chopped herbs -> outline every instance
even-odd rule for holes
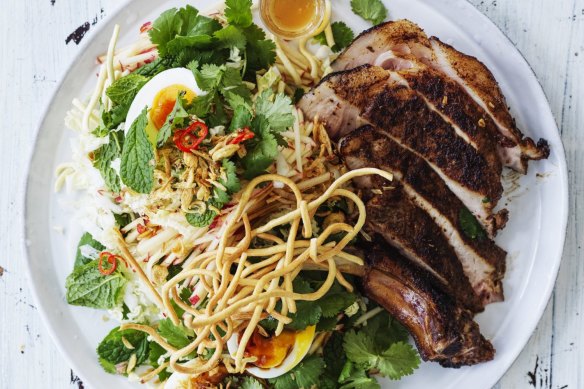
[[[135,366],[139,366],[148,360],[150,349],[150,343],[148,340],[148,334],[140,331],[128,329],[129,330],[120,330],[117,326],[104,338],[97,348],[97,353],[99,357],[99,361],[102,366],[108,373],[115,374],[117,373],[126,375],[128,363],[134,355],[136,359]]]

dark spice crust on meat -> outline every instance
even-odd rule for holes
[[[467,365],[472,365],[494,359],[495,351],[491,343],[482,336],[478,325],[473,321],[471,313],[459,305],[447,294],[442,290],[440,285],[431,274],[406,260],[390,247],[369,248],[367,259],[370,267],[361,284],[366,295],[381,305],[411,332],[423,360],[439,362],[442,366],[456,368]]]

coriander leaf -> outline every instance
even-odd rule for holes
[[[484,239],[486,236],[486,234],[482,227],[473,214],[465,207],[462,207],[459,213],[459,223],[462,230],[464,234],[468,237],[472,239]]]
[[[252,1],[250,0],[226,0],[225,16],[229,24],[241,27],[249,27],[252,23],[252,11],[251,13]]]
[[[248,376],[245,376],[239,386],[242,389],[261,389],[265,388],[263,386],[259,381],[252,377]]]
[[[200,69],[194,68],[194,73],[197,84],[202,90],[207,91],[212,91],[219,87],[225,70],[225,66],[219,66],[211,64],[203,64]]]
[[[309,389],[315,385],[319,385],[319,379],[324,369],[324,360],[321,358],[313,355],[306,358],[292,370],[284,375],[268,381],[274,386],[274,389]]]
[[[224,91],[224,96],[227,103],[234,112],[240,107],[244,107],[249,112],[251,112],[251,106],[249,100],[245,98],[238,94],[228,91]],[[250,120],[251,122],[251,117]]]
[[[381,0],[351,0],[351,5],[352,11],[356,14],[360,16],[364,19],[369,21],[376,25],[384,21],[387,17],[388,12]]]
[[[77,249],[75,262],[74,267],[75,268],[85,265],[95,259],[96,259],[94,255],[89,256],[88,251],[94,251],[98,256],[101,251],[105,250],[105,246],[103,246],[100,242],[96,241],[90,233],[86,232],[80,239]]]
[[[231,194],[238,192],[241,188],[241,185],[236,173],[236,167],[234,163],[227,159],[223,159],[222,166],[225,173],[225,178],[221,178],[220,182],[227,190]]]
[[[121,303],[123,296],[123,290],[127,280],[119,270],[108,276],[101,274],[98,268],[98,261],[92,261],[87,264],[76,268],[66,279],[66,298],[68,303],[72,305],[89,307],[99,309],[110,309],[116,307]]]
[[[196,35],[192,36],[178,36],[167,43],[166,47],[170,52],[175,53],[186,50],[205,49],[210,48],[213,42],[213,38],[208,35]]]
[[[420,364],[420,359],[416,350],[409,344],[403,342],[399,342],[394,344],[387,350],[382,353],[376,365],[382,375],[394,380],[397,380],[405,376],[413,374],[414,370],[418,368]]]
[[[148,336],[145,332],[130,329],[126,330],[119,330],[119,327],[116,327],[101,341],[97,348],[97,352],[101,364],[108,373],[116,374],[116,365],[128,361],[134,353],[137,359],[136,366],[139,366],[148,360],[149,348]],[[133,349],[127,348],[124,343],[123,339],[133,347]]]
[[[271,129],[277,131],[282,131],[290,127],[294,124],[293,108],[291,99],[287,96],[281,93],[276,95],[273,101],[271,99],[274,92],[269,89],[262,92],[256,101],[256,105],[255,107],[257,116],[263,116],[268,122]]]
[[[297,308],[297,312],[289,315],[292,319],[292,322],[286,325],[287,328],[295,330],[302,330],[309,326],[317,324],[322,316],[322,311],[318,301],[301,301],[296,302]],[[314,290],[309,283],[300,277],[297,277],[293,282],[293,289],[295,293],[306,294],[314,292]]]
[[[152,42],[158,46],[157,48],[160,56],[162,57],[166,56],[168,52],[166,46],[167,43],[178,35],[182,27],[183,20],[177,9],[173,8],[162,13],[152,24],[152,29],[148,32]]]
[[[120,78],[114,82],[106,89],[106,95],[111,99],[114,104],[125,105],[131,104],[140,89],[145,85],[148,80],[148,77],[133,73]]]
[[[131,215],[127,213],[117,214],[114,213],[114,218],[116,222],[117,225],[120,229],[125,227],[127,225],[132,221],[132,217]]]
[[[102,120],[104,125],[107,129],[112,130],[116,129],[121,123],[125,122],[129,109],[130,105],[115,105],[110,111],[106,111],[102,113]]]
[[[262,117],[256,117],[253,125],[255,136],[247,150],[247,155],[241,160],[244,167],[245,177],[250,179],[261,174],[272,164],[278,153],[278,143],[274,135],[270,132],[269,125],[266,119]]]
[[[189,113],[190,113],[200,118],[204,118],[207,117],[211,110],[212,105],[215,98],[215,93],[212,92],[205,95],[199,95],[193,100],[189,109]]]
[[[326,370],[329,375],[333,377],[337,381],[347,360],[343,347],[343,335],[339,332],[333,332],[332,336],[329,339],[325,345],[323,351],[323,357],[326,364]]]
[[[235,131],[239,129],[248,128],[251,126],[252,120],[252,114],[247,107],[243,105],[239,105],[234,111],[233,117],[230,125],[228,131],[231,132]]]
[[[236,48],[240,50],[244,50],[247,44],[247,40],[245,36],[240,29],[232,25],[229,25],[224,28],[214,33],[214,37],[218,40],[217,45],[218,48],[225,48],[227,49]]]
[[[346,366],[351,368],[349,372],[345,375],[341,381],[342,385],[338,389],[380,389],[380,385],[374,377],[369,377],[368,375],[364,370],[354,366],[349,361]]]
[[[188,113],[185,108],[187,103],[184,97],[186,92],[182,91],[178,95],[174,106],[172,111],[168,116],[163,127],[159,131],[157,135],[157,145],[160,149],[167,141],[172,134],[172,131],[177,128],[185,126],[185,121],[190,117]]]
[[[378,350],[384,350],[390,347],[391,344],[399,342],[407,342],[409,336],[407,330],[396,320],[391,317],[387,311],[384,310],[367,321],[365,326],[360,330],[371,337],[374,341]]]
[[[337,53],[341,51],[351,43],[354,39],[354,33],[345,23],[341,22],[334,22],[331,26],[335,43],[335,44],[332,48],[333,52]]]
[[[265,32],[255,24],[250,24],[252,25],[242,30],[248,42],[246,49],[247,66],[246,73],[246,77],[255,80],[256,72],[263,69],[267,69],[275,63],[276,56],[275,52],[276,46],[274,42],[270,40],[266,40]]]
[[[168,319],[160,320],[157,331],[162,337],[166,339],[168,343],[175,347],[179,349],[186,347],[187,345],[191,343],[189,336],[193,335],[192,331],[180,324],[178,326],[174,325],[171,319],[167,318]]]
[[[341,22],[333,22],[331,26],[333,37],[335,44],[331,47],[332,51],[336,53],[342,51],[346,47],[353,41],[354,37],[354,33],[345,23]],[[327,45],[326,37],[324,32],[322,32],[313,38],[322,45]]]
[[[369,367],[370,368],[374,368],[378,358],[375,351],[375,345],[373,340],[370,336],[363,332],[358,332],[351,330],[345,334],[343,346],[347,356],[350,360],[360,365]]]
[[[99,170],[107,188],[115,193],[119,193],[121,189],[120,179],[116,171],[111,167],[111,163],[117,158],[121,157],[124,140],[124,132],[120,130],[113,130],[109,132],[109,142],[103,145],[94,152],[93,166]]]
[[[336,316],[356,301],[357,297],[355,294],[344,291],[338,292],[328,293],[317,301],[321,308],[323,317],[327,318],[331,318]]]
[[[154,168],[152,164],[154,157],[153,148],[146,134],[145,129],[148,123],[147,114],[147,107],[142,112],[130,127],[123,147],[121,163],[121,179],[128,187],[136,192],[147,194],[151,192],[154,184]]]

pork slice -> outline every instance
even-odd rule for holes
[[[429,215],[439,228],[441,233],[451,246],[462,265],[463,270],[473,289],[483,305],[503,300],[502,280],[504,276],[506,252],[497,246],[487,235],[468,230],[468,226],[463,227],[467,210],[463,203],[458,199],[426,162],[401,146],[381,132],[370,126],[365,126],[354,131],[339,141],[339,154],[350,170],[366,167],[375,167],[392,173],[395,181],[399,183],[404,194],[418,207]],[[369,179],[357,181],[362,188],[370,188],[375,185]],[[391,217],[391,209],[386,214]]]
[[[372,249],[368,247],[367,259],[369,264],[369,269],[362,281],[363,289],[366,295],[381,305],[408,330],[413,337],[422,358],[427,361],[435,361],[446,367],[459,367],[489,361],[494,358],[495,351],[491,343],[481,335],[479,326],[473,320],[473,315],[442,290],[440,284],[432,274],[407,260],[390,247],[379,246]]]
[[[417,207],[405,194],[400,186],[396,187],[375,195],[366,203],[367,216],[365,229],[369,236],[381,238],[394,247],[405,257],[430,272],[443,284],[443,288],[466,308],[474,312],[481,312],[484,307],[471,285],[458,258],[439,227],[425,211]],[[378,182],[374,187],[381,187]]]
[[[393,22],[388,22],[363,32],[354,41],[337,59],[332,66],[334,71],[341,71],[365,64],[381,66],[387,69],[401,71],[419,68],[421,64],[425,64],[459,84],[461,92],[478,106],[484,116],[485,130],[489,135],[493,134],[490,127],[493,125],[498,134],[494,139],[497,143],[501,162],[506,166],[525,174],[528,161],[546,158],[549,156],[549,146],[545,140],[540,140],[537,144],[531,139],[526,137],[518,130],[506,104],[505,99],[495,78],[485,65],[475,58],[464,54],[445,44],[435,37],[429,38],[420,27],[408,20],[400,20]]]
[[[427,161],[430,165],[479,220],[491,236],[497,231],[493,210],[500,198],[503,190],[500,179],[501,165],[489,164],[489,159],[481,151],[476,149],[463,137],[459,136],[454,128],[438,113],[428,105],[426,99],[382,68],[370,66],[363,66],[347,71],[333,74],[324,79],[318,86],[302,98],[299,104],[308,118],[312,119],[318,116],[326,122],[328,132],[334,140],[356,129],[356,124],[368,123],[374,126],[405,148]],[[340,115],[350,111],[352,115]]]

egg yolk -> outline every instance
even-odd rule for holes
[[[296,331],[284,330],[280,335],[271,337],[264,337],[256,330],[253,334],[248,343],[245,350],[245,357],[255,357],[258,359],[253,363],[258,367],[266,369],[281,365],[292,349],[296,340]]]
[[[190,103],[196,96],[194,92],[188,88],[182,85],[171,85],[159,91],[155,97],[150,112],[150,120],[158,131],[162,128],[173,109],[176,102],[177,97],[179,93],[184,91],[185,93],[184,99]]]

